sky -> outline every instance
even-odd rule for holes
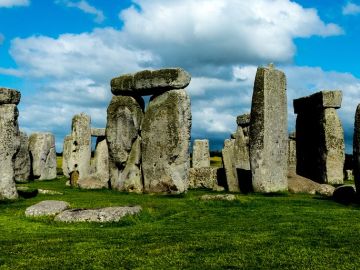
[[[92,116],[92,127],[106,127],[106,109],[112,96],[109,85],[111,78],[145,69],[155,69],[167,67],[182,67],[193,76],[188,89],[192,104],[192,139],[209,138],[212,150],[221,149],[223,142],[236,128],[236,116],[250,111],[253,85],[257,67],[274,63],[277,68],[285,72],[287,80],[289,131],[295,130],[295,117],[291,100],[323,90],[343,90],[342,108],[338,110],[344,128],[347,153],[351,153],[355,109],[360,102],[360,26],[360,1],[334,0],[300,0],[296,1],[282,0],[108,0],[0,0],[0,86],[20,90],[22,94],[19,120],[20,128],[29,134],[36,131],[51,132],[56,136],[57,151],[62,152],[63,137],[70,133],[72,115],[84,112]]]

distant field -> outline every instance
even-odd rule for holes
[[[222,158],[219,156],[214,156],[216,157],[211,157],[210,159],[210,163],[211,167],[220,167],[224,166],[222,164]]]
[[[345,206],[317,196],[284,194],[267,196],[257,194],[245,195],[237,195],[237,200],[232,202],[212,201],[200,201],[199,196],[211,193],[210,191],[190,191],[185,195],[175,197],[160,195],[134,195],[109,190],[89,191],[74,189],[65,186],[65,177],[54,181],[35,182],[27,185],[31,188],[40,188],[61,191],[65,195],[42,195],[29,199],[21,199],[15,202],[0,202],[0,269],[201,269],[360,269],[360,258],[358,248],[360,244],[360,206]],[[144,211],[138,216],[125,219],[118,223],[101,225],[97,224],[66,224],[54,222],[51,218],[31,219],[25,217],[24,212],[27,207],[40,201],[49,199],[64,200],[76,208],[124,205],[141,205]]]

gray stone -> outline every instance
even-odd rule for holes
[[[249,140],[244,134],[243,128],[239,126],[234,136],[235,141],[234,142],[234,160],[235,168],[237,169],[250,170],[250,166],[249,147]],[[241,178],[237,180],[241,181]]]
[[[109,188],[108,180],[104,179],[103,174],[99,173],[94,173],[92,174],[87,176],[83,178],[80,178],[77,182],[78,187],[82,189],[98,189]]]
[[[200,197],[201,200],[210,201],[208,200],[221,201],[234,201],[236,200],[236,196],[232,194],[219,194],[217,195],[204,195]]]
[[[15,168],[14,166],[15,180],[17,182],[26,182],[29,180],[31,168],[31,163],[29,149],[29,140],[27,134],[24,132],[20,132],[20,146],[19,150],[16,155],[15,160]]]
[[[344,180],[350,181],[354,180],[353,170],[345,170],[344,175]]]
[[[238,116],[236,121],[238,126],[242,127],[246,127],[250,125],[250,114],[248,113],[246,114],[240,115]]]
[[[207,140],[195,140],[193,144],[192,161],[192,167],[195,168],[199,168],[210,167],[210,160],[209,141]]]
[[[139,214],[142,210],[141,206],[130,206],[126,207],[109,207],[98,209],[80,209],[68,210],[61,213],[55,217],[55,221],[70,223],[79,222],[95,222],[99,223],[114,222],[118,222],[124,217],[130,215],[134,215]]]
[[[62,163],[62,167],[63,175],[67,177],[68,179],[70,176],[70,174],[69,161],[71,157],[72,148],[73,140],[71,135],[67,135],[64,139],[63,148]]]
[[[105,135],[106,129],[104,128],[91,128],[91,136],[96,137],[105,137]]]
[[[18,152],[20,145],[20,137],[18,123],[18,110],[15,104],[8,104],[6,105],[1,105],[0,108],[0,200],[7,199],[14,199],[18,198],[17,190],[16,189],[14,175],[14,164],[16,153]]]
[[[53,216],[54,216],[62,212],[70,207],[69,203],[62,201],[51,200],[47,200],[38,203],[34,205],[27,208],[25,212],[25,216],[30,217]]]
[[[188,186],[188,174],[190,162],[189,155],[190,134],[191,126],[191,118],[190,99],[185,90],[172,90],[152,98],[146,111],[142,125],[142,162],[144,181],[144,191],[151,193],[169,193],[178,194],[186,191]]]
[[[21,97],[21,93],[19,91],[11,89],[5,88],[0,88],[0,105],[7,104],[13,104],[18,105],[20,101]]]
[[[228,139],[224,141],[224,146],[222,150],[222,159],[225,171],[227,184],[229,192],[240,192],[240,188],[235,165],[234,148],[235,150],[235,140],[233,139]]]
[[[38,189],[38,193],[40,194],[49,195],[63,195],[63,193],[61,192],[56,191],[52,190],[42,189]]]
[[[208,167],[204,167],[200,168],[190,168],[189,171],[189,187],[190,189],[201,188],[206,188],[210,189],[217,188],[217,183],[218,173],[217,175],[218,168]]]
[[[32,162],[32,176],[36,179],[40,180],[51,179],[55,179],[57,175],[56,168],[57,164],[56,160],[55,139],[53,134],[49,133],[35,133],[30,135],[29,142],[29,149]]]
[[[250,144],[250,159],[252,175],[252,183],[255,192],[262,192],[267,193],[272,192],[287,191],[287,156],[288,152],[287,131],[287,106],[286,83],[286,77],[284,73],[271,67],[259,67],[257,71],[254,86],[254,90],[252,99],[251,118],[249,142]]]
[[[106,138],[109,150],[109,161],[111,188],[121,191],[134,192],[140,193],[143,189],[141,166],[141,145],[140,128],[143,118],[144,100],[140,97],[137,98],[128,96],[114,96],[111,101],[107,111],[107,117]]]
[[[114,95],[148,95],[159,94],[165,91],[176,89],[180,89],[184,88],[189,85],[191,78],[189,74],[184,70],[180,68],[170,68],[166,69],[162,69],[153,71],[147,70],[141,71],[134,74],[128,74],[115,78],[111,80],[111,90]]]
[[[353,142],[353,165],[354,163],[353,171],[354,181],[356,186],[356,190],[360,191],[360,103],[357,107],[355,115],[354,129]],[[360,195],[358,191],[356,196],[360,197]]]
[[[293,172],[289,172],[288,179],[288,188],[289,192],[294,193],[316,194],[320,194],[321,195],[330,197],[332,196],[335,189],[333,186],[325,184],[320,184],[309,179],[296,174],[296,173],[292,171]]]
[[[298,174],[320,183],[339,184],[343,184],[343,171],[345,159],[345,155],[344,134],[341,122],[336,112],[335,108],[327,107],[324,108],[322,101],[314,94],[306,99],[300,99],[296,102],[299,108],[309,103],[312,105],[307,109],[297,110],[298,113],[296,121],[296,135],[297,165],[296,170]],[[334,91],[334,96],[339,96],[338,91]],[[320,105],[316,105],[315,101],[322,103]],[[314,101],[309,100],[314,96]],[[338,108],[341,105],[336,103]],[[329,105],[331,102],[327,102]]]
[[[342,91],[336,90],[332,91],[322,91],[312,94],[312,95],[293,100],[294,110],[295,114],[297,114],[301,113],[305,111],[314,110],[322,110],[328,108],[334,108],[336,109],[341,107],[342,97]]]
[[[97,174],[102,180],[101,182],[106,183],[108,183],[109,179],[109,159],[108,148],[106,140],[102,140],[104,141],[99,142],[97,146],[96,147],[94,157],[92,162],[93,172]]]
[[[288,147],[288,171],[296,172],[296,165],[297,161],[296,156],[296,138],[293,134],[289,134]]]
[[[90,174],[91,150],[91,121],[90,116],[83,113],[75,115],[72,120],[72,130],[71,137],[72,141],[71,146],[70,156],[67,162],[68,170],[70,177],[70,181],[72,186],[76,188],[78,179],[85,178]]]

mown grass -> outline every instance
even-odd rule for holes
[[[210,166],[213,167],[221,167],[223,166],[222,162],[222,158],[219,156],[213,156],[215,157],[211,157],[210,160]]]
[[[29,199],[21,199],[15,202],[0,202],[0,269],[201,269],[360,269],[360,257],[357,252],[360,245],[360,208],[356,206],[346,206],[318,197],[282,194],[278,196],[248,195],[237,195],[237,200],[232,202],[212,201],[202,201],[198,198],[210,191],[191,191],[182,196],[138,195],[121,193],[108,190],[86,191],[65,187],[65,178],[54,181],[37,182],[26,185],[32,188],[40,188],[61,191],[64,195],[42,195]],[[25,208],[45,199],[55,199],[68,201],[74,208],[102,207],[120,205],[141,205],[144,211],[138,216],[126,218],[119,223],[103,224],[66,224],[54,222],[51,218],[31,219],[24,216]]]

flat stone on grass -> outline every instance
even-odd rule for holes
[[[30,217],[53,216],[54,216],[62,212],[70,207],[69,203],[62,201],[51,200],[47,200],[38,203],[34,205],[27,208],[25,212],[25,216]]]
[[[219,194],[217,195],[204,195],[200,197],[201,200],[210,201],[208,200],[219,201],[232,201],[236,200],[236,196],[232,194]]]

